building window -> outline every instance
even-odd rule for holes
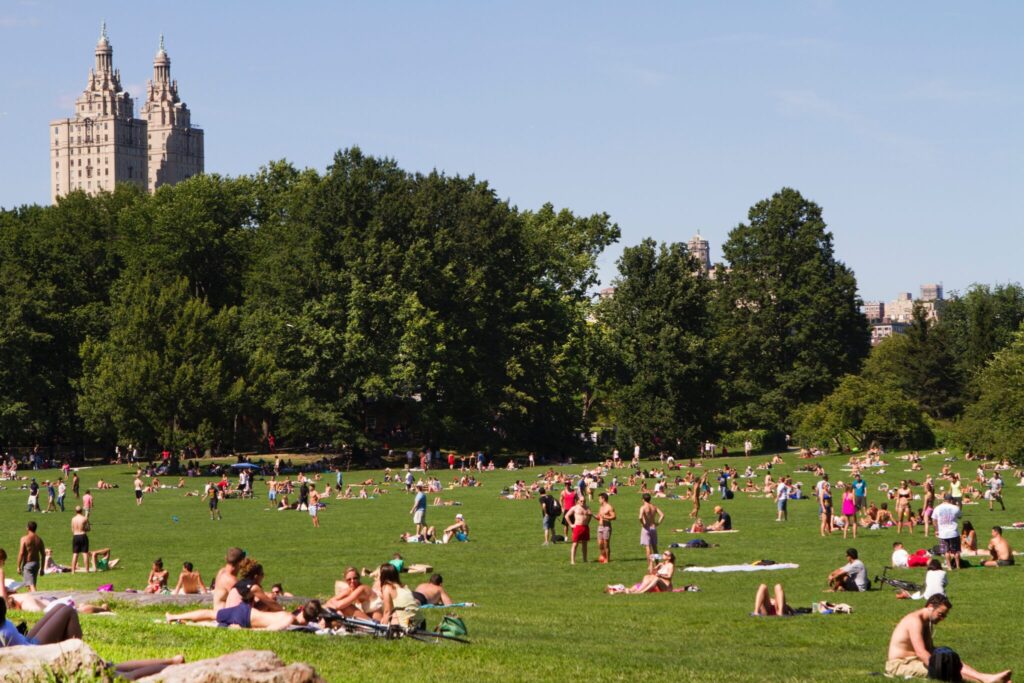
[[[78,170],[78,177],[81,178],[82,176],[82,171],[80,170]]]

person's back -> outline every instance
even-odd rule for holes
[[[945,590],[947,583],[947,572],[939,568],[929,568],[925,575],[925,587],[922,598],[927,599],[934,595],[941,594],[945,594]]]
[[[955,505],[947,501],[942,503],[933,510],[932,517],[936,523],[937,531],[937,537],[940,539],[950,539],[959,536],[958,525],[958,520],[960,516],[960,509]]]

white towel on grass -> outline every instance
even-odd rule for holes
[[[706,572],[717,573],[740,572],[770,571],[784,569],[794,569],[799,567],[799,564],[789,563],[779,563],[771,565],[753,565],[749,564],[727,565],[711,566],[707,567],[699,566],[685,566],[683,572]]]

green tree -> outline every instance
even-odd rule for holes
[[[675,450],[676,439],[691,446],[700,438],[712,432],[716,405],[715,369],[709,310],[710,284],[682,243],[660,245],[648,238],[637,246],[626,248],[619,260],[614,295],[598,306],[598,320],[608,328],[608,337],[618,356],[618,366],[611,398],[613,415],[621,431],[620,442],[639,442],[646,448],[656,445]]]
[[[892,384],[916,401],[922,410],[935,419],[948,419],[958,414],[962,405],[963,382],[952,344],[949,329],[928,319],[923,307],[915,306],[911,323],[904,334],[891,336],[873,349],[864,367],[863,375],[870,380]]]
[[[943,308],[940,327],[948,335],[952,352],[956,357],[958,367],[967,384],[967,389],[973,393],[972,381],[996,352],[1008,345],[1024,319],[1024,288],[1019,284],[1006,284],[993,287],[986,285],[973,285],[961,296],[952,296]]]
[[[838,451],[844,447],[866,447],[876,441],[889,447],[926,447],[934,444],[934,437],[928,424],[918,405],[895,385],[866,379],[856,375],[847,375],[840,382],[834,391],[818,404],[803,408],[795,435],[800,443],[835,447]]]
[[[978,378],[979,395],[976,401],[967,406],[964,416],[958,425],[964,439],[974,451],[997,457],[1009,457],[1019,464],[1024,463],[1024,325],[1013,337],[1009,345],[997,352],[981,372]]]
[[[830,392],[842,375],[857,371],[869,348],[868,325],[861,311],[854,273],[834,256],[831,234],[827,231],[820,207],[792,189],[786,188],[749,210],[748,223],[734,227],[722,248],[728,265],[716,280],[716,324],[725,367],[721,382],[726,404],[723,421],[735,428],[785,428],[790,414],[801,404],[817,402]]]
[[[243,380],[228,373],[229,364],[224,350],[235,332],[236,312],[232,307],[215,312],[207,301],[191,295],[192,284],[182,277],[161,286],[151,275],[138,280],[128,279],[117,283],[112,309],[110,334],[104,339],[87,338],[82,346],[83,374],[79,384],[81,413],[87,425],[95,434],[152,445],[180,446],[195,439],[208,444],[216,435],[217,426],[227,424],[225,406],[234,405],[244,388]]]

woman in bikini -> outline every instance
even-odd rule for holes
[[[900,485],[895,494],[896,501],[895,518],[897,529],[897,533],[901,534],[905,523],[904,520],[907,519],[906,525],[908,529],[908,533],[913,533],[913,525],[909,522],[910,512],[910,505],[911,491],[905,480],[901,480]]]
[[[167,584],[169,572],[163,568],[162,559],[157,558],[153,564],[148,580],[148,584],[144,591],[146,593],[159,593],[167,590]]]

